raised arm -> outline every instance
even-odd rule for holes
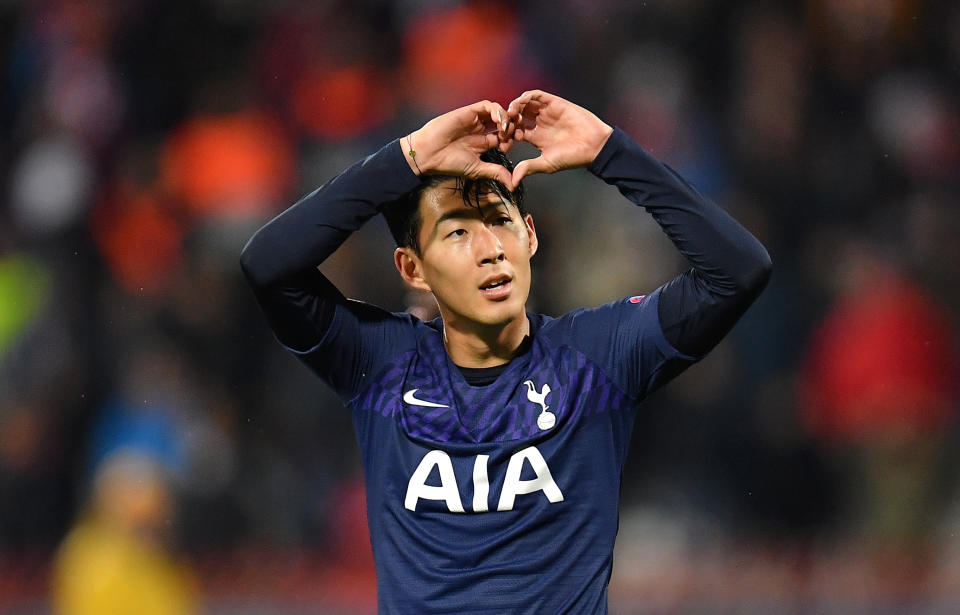
[[[606,182],[614,185],[633,202],[644,207],[654,218],[674,244],[692,265],[691,269],[665,284],[660,297],[659,316],[666,338],[681,352],[696,357],[702,356],[723,338],[765,287],[771,273],[771,260],[764,246],[730,215],[699,192],[672,169],[658,161],[618,129],[589,169]]]
[[[381,207],[400,198],[418,185],[420,172],[477,177],[494,177],[509,184],[510,175],[503,167],[482,162],[478,156],[484,151],[499,144],[504,131],[500,128],[507,112],[497,103],[482,101],[439,116],[414,133],[391,142],[375,153],[356,163],[270,221],[251,238],[241,254],[241,266],[279,340],[294,351],[308,350],[320,342],[330,325],[335,307],[347,301],[317,269],[350,235],[380,211]]]
[[[382,204],[397,199],[414,188],[420,180],[409,169],[397,139],[375,153],[356,163],[322,186],[309,194],[265,225],[249,240],[241,255],[241,266],[271,326],[283,344],[296,351],[308,350],[318,343],[331,322],[334,306],[346,300],[317,269],[349,236],[377,213]]]
[[[514,141],[526,140],[540,150],[540,156],[518,164],[512,177],[515,183],[528,174],[585,166],[606,182],[616,186],[631,201],[647,210],[694,268],[664,285],[660,296],[658,314],[667,340],[680,352],[695,357],[701,357],[724,336],[764,288],[771,272],[771,261],[765,248],[746,229],[667,166],[659,162],[620,130],[614,130],[588,111],[561,98],[539,91],[530,91],[511,102],[508,108],[509,121],[515,125]]]

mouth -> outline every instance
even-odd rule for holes
[[[490,299],[496,300],[506,298],[509,294],[512,287],[512,278],[506,274],[500,274],[489,278],[480,285],[479,289],[484,296]]]

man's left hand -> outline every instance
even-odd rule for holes
[[[614,130],[591,112],[557,96],[538,90],[532,90],[526,92],[511,102],[506,111],[508,116],[506,128],[501,127],[501,134],[514,142],[526,141],[541,151],[538,157],[522,161],[514,169],[510,188],[514,189],[524,177],[536,173],[552,173],[570,168],[585,167],[592,163]],[[509,144],[500,149],[509,149]]]

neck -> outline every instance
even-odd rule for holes
[[[473,324],[469,327],[459,326],[455,319],[444,319],[444,343],[451,360],[460,367],[474,368],[491,367],[509,362],[517,353],[530,331],[529,320],[525,313],[518,318],[504,325],[494,325],[486,326]]]

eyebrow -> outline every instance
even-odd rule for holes
[[[444,222],[451,219],[468,219],[478,217],[482,218],[488,215],[490,211],[501,207],[509,208],[510,202],[503,200],[497,201],[482,205],[478,208],[470,207],[464,207],[447,211],[440,216],[434,224],[434,228],[438,227]]]

